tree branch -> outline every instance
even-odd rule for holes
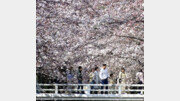
[[[141,41],[143,41],[144,43],[144,39],[135,37],[133,36],[127,36],[115,35],[115,36],[127,38],[134,39]]]

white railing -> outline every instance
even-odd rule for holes
[[[78,98],[77,100],[81,100],[80,98],[95,98],[97,101],[97,98],[101,99],[106,99],[106,100],[110,98],[118,99],[126,98],[126,100],[133,100],[138,99],[138,101],[142,101],[144,98],[144,85],[136,84],[124,84],[126,85],[110,84],[37,84],[37,92],[36,97],[40,99],[47,100],[51,100],[56,98],[58,100],[60,97],[62,101],[62,98]],[[63,99],[65,100],[67,99]]]
[[[122,101],[124,100],[129,101],[127,100],[136,101],[143,101],[144,99],[144,85],[136,84],[124,84],[126,85],[110,84],[37,84],[37,92],[36,96],[37,100],[86,100],[84,99],[88,100],[92,99],[97,100],[117,100]]]

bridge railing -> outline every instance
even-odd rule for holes
[[[66,94],[70,95],[77,94],[94,95],[110,94],[121,95],[125,94],[132,95],[139,95],[144,96],[144,85],[140,84],[37,84],[37,93],[40,94]]]

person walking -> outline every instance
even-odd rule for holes
[[[110,84],[112,85],[108,88],[111,90],[115,90],[115,84],[114,86],[115,82],[113,78],[113,76],[114,78],[113,73],[111,73],[109,79],[109,84]],[[115,94],[115,91],[110,91],[110,94]]]
[[[137,84],[144,84],[144,74],[142,69],[140,69],[139,72],[136,73],[136,76]]]
[[[72,65],[67,71],[67,83],[69,84],[73,84],[74,75],[76,75],[74,73],[76,72],[74,71]],[[74,86],[70,85],[68,85],[68,89],[74,89]],[[74,91],[68,91],[69,94],[74,93]]]
[[[100,68],[96,66],[95,68],[94,77],[95,84],[100,84],[99,69]],[[99,86],[94,86],[94,89],[98,90],[99,88]],[[95,91],[94,94],[98,94],[98,91]]]
[[[140,69],[139,72],[136,73],[136,80],[137,84],[144,84],[144,74],[142,69]],[[145,89],[141,86],[137,88],[140,90]],[[140,94],[143,94],[143,91],[141,91]]]
[[[93,67],[89,75],[89,80],[90,84],[94,84],[95,83],[94,79],[95,73],[94,75],[95,69]]]
[[[95,79],[94,81],[95,76],[94,71],[95,73],[95,69],[93,67],[89,75],[89,80],[90,84],[95,84]],[[90,86],[91,89],[94,89],[94,86]],[[90,94],[94,93],[92,92],[94,91],[90,91]]]
[[[100,71],[99,76],[101,80],[101,84],[102,84],[105,85],[103,84],[108,84],[108,79],[109,75],[108,70],[106,67],[106,64],[103,64],[103,66]],[[107,91],[108,88],[108,86],[103,87],[103,86],[100,88],[103,89],[105,88]],[[109,94],[107,93],[109,92],[105,91],[105,94]],[[103,91],[101,91],[101,94],[103,94]]]
[[[121,93],[124,94],[125,94],[125,89],[126,85],[125,87],[126,82],[126,78],[127,78],[125,71],[125,68],[121,68],[121,73],[120,71],[119,75],[117,83],[118,82],[117,84],[121,85]]]
[[[73,83],[74,73],[73,67],[70,67],[67,72],[67,78],[68,84],[72,84]]]
[[[82,84],[83,79],[82,74],[82,67],[80,65],[78,68],[77,78],[78,80],[78,84]],[[82,85],[77,87],[79,88],[78,89],[82,88],[80,89],[83,90],[83,86]],[[83,92],[83,91],[81,91],[81,95]],[[79,94],[79,91],[78,92]]]

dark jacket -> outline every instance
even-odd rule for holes
[[[77,75],[77,79],[81,81],[82,81],[82,71],[78,71]]]

